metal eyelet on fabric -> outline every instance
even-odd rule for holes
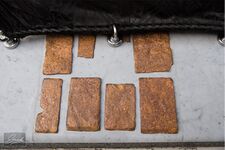
[[[224,47],[225,45],[225,38],[223,34],[219,34],[218,37],[218,43],[222,46]]]
[[[120,47],[118,46],[122,45],[122,41],[123,40],[119,39],[117,32],[116,26],[114,24],[113,27],[113,35],[112,36],[108,38],[108,42],[111,47]]]
[[[9,49],[14,49],[19,45],[20,41],[20,39],[16,38],[11,38],[13,39],[9,39],[3,43],[4,46]]]
[[[20,39],[16,38],[8,38],[8,37],[4,35],[4,34],[0,29],[0,41],[2,41],[4,46],[9,49],[14,49],[19,45],[20,41]]]

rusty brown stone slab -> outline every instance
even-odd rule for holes
[[[60,79],[53,79],[47,78],[43,80],[42,87],[40,104],[43,111],[39,113],[38,114],[36,119],[35,130],[36,132],[45,133],[55,133],[58,131],[59,117],[60,109],[61,97],[62,85],[63,81]]]
[[[134,35],[133,37],[134,55],[135,65],[135,69],[136,73],[143,73],[158,72],[162,72],[169,71],[173,63],[172,56],[172,51],[170,47],[169,40],[169,34],[167,33],[148,33],[150,34]]]
[[[72,78],[71,81],[70,85],[69,98],[67,116],[67,121],[66,125],[68,130],[79,131],[96,131],[100,130],[100,99],[101,79],[99,78]]]
[[[72,71],[72,51],[73,41],[73,37],[68,35],[47,35],[46,38],[46,50],[44,63],[43,68],[43,74],[47,75],[60,74],[70,74]]]
[[[78,57],[92,58],[94,57],[94,53],[95,45],[96,37],[93,35],[80,35],[79,37],[78,52]]]
[[[105,107],[105,129],[110,130],[134,130],[135,128],[136,101],[135,94],[135,86],[132,84],[107,84],[106,87]]]
[[[177,119],[176,114],[176,108],[173,81],[171,78],[140,78],[139,81],[140,98],[141,116],[141,132],[144,133],[177,133],[178,131]]]

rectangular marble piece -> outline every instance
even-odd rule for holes
[[[173,81],[171,78],[140,78],[139,81],[140,100],[141,114],[141,132],[144,133],[177,133],[178,131],[177,119],[176,114],[176,106]]]
[[[47,35],[46,38],[46,50],[44,63],[43,68],[43,74],[47,75],[62,74],[70,74],[72,71],[72,53],[73,41],[73,37],[68,35]]]
[[[93,35],[81,35],[79,36],[78,47],[78,57],[92,58],[94,57],[94,53],[95,45],[96,37]]]
[[[133,84],[107,84],[106,87],[105,106],[105,129],[110,130],[134,130],[135,128],[136,107],[135,88]]]
[[[42,87],[40,104],[43,111],[38,114],[36,119],[35,130],[36,132],[47,133],[56,133],[58,130],[59,119],[60,107],[61,100],[62,86],[63,81],[60,79],[53,79],[47,78],[43,80]]]
[[[169,33],[147,33],[149,34],[134,35],[133,38],[134,55],[135,65],[135,69],[136,73],[143,73],[160,72],[164,72],[169,71],[173,63],[172,56],[172,51],[170,47],[169,37]]]
[[[101,79],[99,78],[72,78],[71,81],[70,85],[69,98],[67,114],[67,119],[66,123],[67,127],[68,130],[77,131],[96,131],[100,130],[100,97],[101,83]]]

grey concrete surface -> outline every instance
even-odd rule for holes
[[[133,51],[132,43],[124,43],[120,48],[113,48],[109,47],[106,41],[106,37],[98,36],[97,41],[94,59],[77,58],[77,53],[78,37],[75,38],[73,52],[74,52],[73,71],[71,75],[64,75],[44,76],[42,73],[42,67],[45,49],[44,36],[32,36],[22,40],[21,46],[14,50],[7,50],[0,42],[0,141],[1,144],[4,138],[3,134],[9,132],[22,132],[26,133],[26,141],[42,143],[51,142],[95,143],[120,142],[209,142],[224,141],[224,57],[224,48],[218,44],[216,35],[201,34],[171,33],[171,47],[173,51],[173,56],[174,64],[170,72],[145,74],[135,74],[134,70]],[[179,134],[140,134],[140,116],[138,82],[138,77],[170,77],[174,80],[179,130]],[[97,132],[75,132],[66,130],[66,118],[69,83],[71,77],[82,77],[80,76],[95,77],[102,77],[101,120],[101,131]],[[104,91],[106,83],[134,83],[136,87],[137,99],[136,108],[136,130],[127,132],[125,131],[106,131],[104,128],[104,99],[105,93]],[[42,134],[34,132],[34,126],[36,114],[41,111],[39,105],[39,99],[41,83],[44,77],[59,78],[63,78],[63,91],[61,107],[59,130],[59,134]]]

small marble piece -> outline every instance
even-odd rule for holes
[[[134,55],[135,65],[135,69],[136,73],[142,73],[161,72],[165,72],[169,71],[173,63],[172,56],[172,51],[170,47],[169,40],[169,34],[167,33],[148,33],[150,34],[134,35],[133,37]]]
[[[135,86],[132,84],[107,84],[106,87],[105,107],[105,129],[110,130],[134,130],[135,128],[135,121],[136,105],[135,90]]]
[[[45,133],[54,133],[58,132],[59,117],[60,109],[61,97],[62,85],[63,81],[60,79],[54,79],[47,78],[43,80],[42,87],[41,98],[40,103],[41,107],[43,110],[42,112],[38,113],[36,120],[35,129],[36,132]]]
[[[46,50],[44,63],[43,68],[43,74],[47,75],[62,74],[70,74],[72,71],[72,53],[73,41],[73,37],[68,35],[47,35],[46,38]]]
[[[174,91],[173,80],[170,78],[140,78],[139,81],[140,98],[141,118],[141,132],[144,133],[177,133],[178,131],[177,119],[176,114],[176,105]]]
[[[93,35],[80,35],[79,37],[78,52],[78,57],[92,58],[94,57],[94,53],[95,45],[96,37]]]
[[[100,101],[101,79],[99,78],[72,78],[71,81],[70,85],[69,98],[67,115],[67,119],[66,123],[67,127],[67,130],[78,131],[96,131],[100,130]]]

